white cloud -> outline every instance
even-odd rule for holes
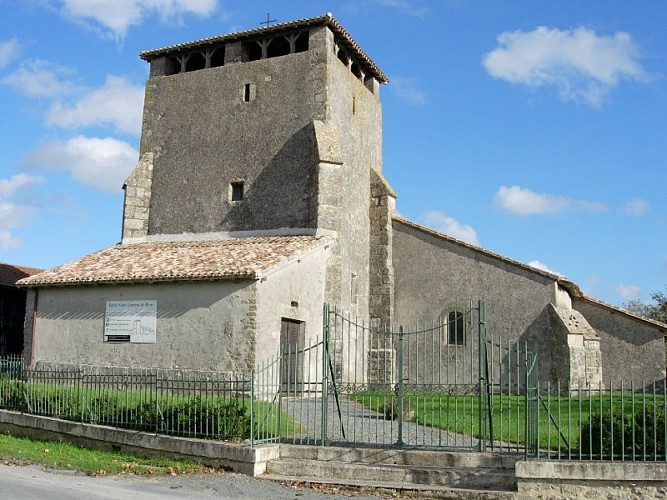
[[[20,247],[22,243],[20,239],[13,236],[14,235],[9,231],[22,225],[26,219],[35,212],[33,188],[38,185],[43,183],[44,179],[40,177],[27,175],[22,173],[6,179],[0,179],[0,249],[15,248]]]
[[[13,38],[0,43],[0,69],[5,67],[18,56],[19,48],[19,44],[17,38]]]
[[[610,90],[622,80],[646,82],[649,78],[639,61],[641,54],[638,46],[629,34],[620,31],[611,36],[598,35],[592,30],[582,27],[572,30],[551,29],[543,26],[529,32],[519,31],[501,33],[497,38],[499,47],[483,56],[483,65],[490,75],[508,82],[535,88],[546,86],[556,87],[562,100],[585,102],[598,108]]]
[[[389,87],[395,96],[411,105],[422,106],[427,103],[426,95],[423,91],[419,90],[418,84],[416,78],[393,76],[390,79],[390,83]]]
[[[14,249],[22,247],[22,241],[18,238],[13,237],[9,231],[5,230],[0,230],[0,249]]]
[[[566,198],[537,193],[525,188],[514,186],[509,187],[501,186],[495,196],[495,201],[496,205],[509,212],[521,215],[551,213],[557,212],[571,207],[571,202]]]
[[[528,261],[528,265],[537,269],[554,274],[562,276],[562,274],[555,271],[551,269],[545,264],[541,262],[538,260],[533,260],[529,262]]]
[[[651,209],[649,203],[644,200],[640,199],[632,199],[623,205],[619,210],[621,213],[629,215],[642,215],[646,213]]]
[[[123,183],[134,166],[138,157],[138,151],[126,142],[111,138],[89,138],[80,135],[66,141],[55,141],[43,144],[36,149],[24,159],[23,166],[29,168],[44,170],[51,169],[68,171],[77,182],[108,192],[119,192]]]
[[[635,300],[639,298],[641,291],[640,287],[635,285],[631,285],[620,284],[614,287],[614,289],[621,298],[625,301]]]
[[[111,125],[119,132],[140,135],[141,130],[144,87],[131,85],[128,81],[123,78],[109,75],[102,87],[87,92],[77,103],[70,107],[61,103],[54,103],[46,114],[46,122],[64,127],[73,128],[95,125]]]
[[[421,218],[424,224],[438,231],[472,244],[479,245],[479,244],[476,232],[471,226],[459,223],[457,220],[438,211],[430,211],[422,214]]]
[[[16,91],[20,93],[31,97],[46,98],[51,98],[71,94],[80,89],[69,80],[73,72],[68,68],[40,60],[31,60],[23,63],[17,71],[4,77],[1,82],[10,86]]]
[[[411,2],[407,0],[378,0],[378,3],[385,6],[398,9],[398,10],[407,15],[413,17],[423,17],[427,14],[428,10],[423,7],[417,7]]]
[[[204,17],[213,13],[217,7],[217,0],[56,0],[64,15],[78,21],[90,24],[95,27],[101,27],[109,32],[116,38],[123,38],[130,27],[140,25],[147,16],[157,15],[164,19],[173,19],[186,14],[192,14]]]
[[[603,212],[608,209],[603,203],[578,200],[574,200],[566,197],[550,195],[542,193],[537,193],[525,188],[518,186],[510,186],[512,187],[501,186],[494,197],[496,206],[506,211],[514,214],[523,215],[543,214],[554,213],[570,209],[578,209],[590,212]]]
[[[44,183],[44,179],[42,177],[27,175],[29,174],[21,173],[7,179],[0,179],[0,199],[8,199],[14,197],[15,195],[27,192],[31,193],[33,187]]]

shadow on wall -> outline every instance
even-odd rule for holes
[[[105,290],[106,285],[83,287],[77,287],[79,292],[87,296],[86,300],[77,300],[75,296],[68,299],[69,303],[66,307],[61,303],[54,304],[45,300],[40,303],[38,315],[40,319],[57,320],[103,320],[105,315],[106,301],[113,300],[157,300],[157,319],[164,319],[178,318],[198,309],[206,310],[249,285],[249,281],[225,281],[225,286],[216,286],[210,282],[206,282],[210,290],[195,294],[188,290],[178,290],[179,284],[138,285],[138,289],[128,292],[128,287],[133,285],[124,285],[125,290],[115,292]],[[98,298],[89,298],[93,293],[98,294]],[[190,282],[189,286],[196,287],[197,282]]]
[[[309,226],[309,208],[311,193],[311,165],[314,161],[310,156],[303,155],[305,150],[311,156],[313,150],[314,134],[312,125],[308,125],[298,131],[288,139],[255,180],[244,186],[243,201],[228,202],[232,205],[220,223],[221,229],[226,231],[239,230],[257,230],[293,227],[305,228]],[[263,138],[256,138],[259,143]]]

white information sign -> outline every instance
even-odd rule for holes
[[[104,340],[110,342],[156,343],[156,332],[157,300],[132,300],[128,301],[106,301]]]

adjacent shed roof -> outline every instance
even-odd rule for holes
[[[0,286],[14,287],[19,280],[34,275],[43,271],[42,269],[33,268],[31,267],[21,266],[5,263],[0,263]]]
[[[388,82],[388,78],[358,44],[339,22],[338,23],[330,12],[320,16],[300,19],[288,22],[275,24],[268,27],[263,27],[206,38],[190,42],[178,44],[152,50],[143,51],[139,54],[141,58],[148,61],[166,55],[194,49],[207,47],[225,42],[240,41],[257,37],[259,35],[267,35],[284,31],[315,26],[328,26],[336,36],[339,44],[360,63],[364,65],[376,79],[382,83]]]
[[[17,285],[28,287],[66,285],[177,281],[239,279],[258,279],[269,270],[297,259],[329,241],[326,236],[271,236],[189,241],[156,241],[114,245],[71,262],[22,280]]]

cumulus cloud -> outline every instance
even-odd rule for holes
[[[95,125],[110,125],[120,132],[139,135],[141,130],[142,112],[144,93],[143,87],[130,84],[126,79],[109,75],[102,87],[88,91],[72,107],[59,102],[53,104],[47,113],[46,118],[47,124],[52,124],[70,128],[74,128]]]
[[[475,230],[469,225],[459,223],[456,219],[446,215],[439,211],[430,211],[422,214],[421,218],[424,224],[438,231],[467,242],[472,244],[479,245],[478,238]]]
[[[623,80],[645,82],[650,79],[640,62],[641,55],[639,47],[628,33],[618,32],[611,36],[599,35],[593,30],[583,27],[572,30],[562,30],[541,26],[530,32],[521,31],[505,32],[497,37],[498,47],[483,56],[483,65],[491,76],[511,83],[536,88],[547,86],[555,87],[563,100],[587,103],[598,108],[609,92]]]
[[[70,81],[73,74],[71,69],[45,61],[39,60],[25,61],[17,71],[4,77],[1,82],[10,86],[17,92],[30,97],[45,98],[52,98],[70,94],[77,92],[81,88]]]
[[[80,135],[66,141],[54,141],[43,144],[37,148],[24,159],[22,167],[43,170],[53,170],[68,171],[75,180],[85,185],[109,192],[119,192],[123,183],[134,166],[138,157],[138,151],[128,143],[111,138],[88,138]]]
[[[389,87],[391,91],[395,96],[409,104],[417,106],[422,106],[427,103],[426,94],[419,89],[418,83],[415,78],[408,77],[392,76],[390,79],[390,83]]]
[[[22,225],[35,211],[34,201],[36,197],[34,196],[33,189],[44,182],[43,178],[22,173],[9,178],[4,178],[0,179],[0,249],[17,248],[22,244],[21,240],[13,235],[11,230]]]
[[[635,285],[620,284],[614,287],[614,289],[617,293],[624,301],[637,300],[641,294],[641,290],[639,286]]]
[[[501,186],[495,196],[494,200],[496,206],[510,213],[521,215],[546,214],[559,212],[570,209],[578,209],[590,212],[603,212],[607,210],[607,206],[601,203],[578,200],[565,197],[533,192],[529,189],[518,186],[510,186],[512,187]]]
[[[529,262],[528,261],[528,265],[537,269],[554,274],[562,276],[562,274],[555,271],[551,269],[545,264],[541,262],[538,260],[533,260]]]
[[[5,67],[18,56],[19,48],[19,44],[17,38],[13,38],[0,43],[0,69]]]
[[[140,25],[147,16],[156,15],[164,19],[172,19],[189,14],[205,17],[210,15],[217,9],[217,0],[55,0],[63,15],[78,21],[103,30],[117,38],[123,38],[130,27]]]
[[[646,213],[651,209],[649,203],[644,200],[640,199],[632,199],[620,207],[619,211],[624,214],[629,215],[642,215]]]

